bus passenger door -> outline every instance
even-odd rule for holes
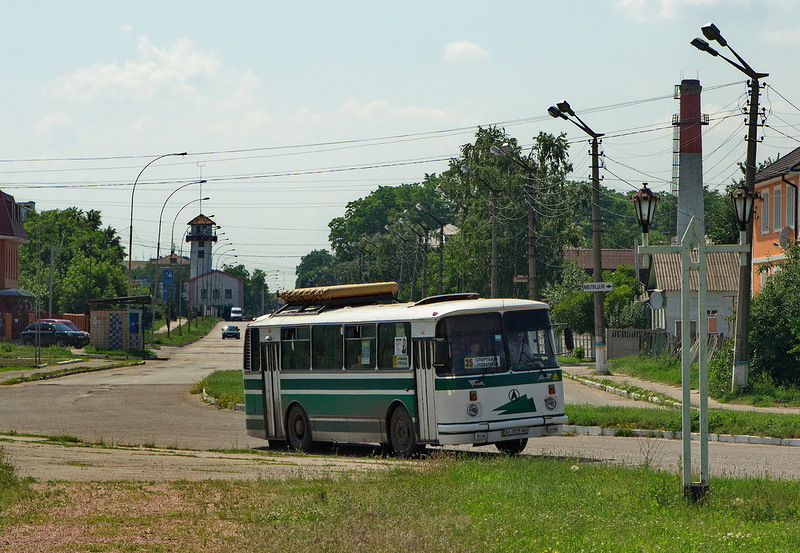
[[[262,363],[263,397],[264,401],[264,418],[266,434],[268,439],[284,438],[280,393],[279,366],[279,358],[280,344],[274,342],[262,343],[261,359]]]
[[[438,437],[436,426],[434,395],[435,386],[434,379],[435,373],[433,365],[434,355],[434,339],[414,340],[414,359],[416,387],[417,413],[419,428],[419,439],[423,442],[435,442]]]

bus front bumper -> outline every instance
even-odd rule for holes
[[[561,426],[569,420],[565,414],[551,417],[536,417],[490,422],[483,422],[456,424],[438,424],[437,429],[439,437],[439,443],[451,445],[470,443],[476,444],[489,443],[517,438],[538,437],[558,434]]]

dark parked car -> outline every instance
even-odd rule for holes
[[[24,345],[37,345],[46,346],[55,345],[75,347],[82,347],[88,343],[88,336],[80,330],[74,331],[62,323],[35,322],[28,325],[20,334],[20,339]]]
[[[233,338],[240,339],[240,330],[238,326],[232,325],[227,325],[222,328],[222,339],[229,338]]]
[[[84,333],[86,340],[87,344],[90,340],[90,335],[87,331],[83,331],[79,328],[71,321],[67,319],[40,319],[35,322],[61,323],[68,327],[70,329],[74,331],[78,331]]]

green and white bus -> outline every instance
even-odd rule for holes
[[[268,440],[269,445],[307,451],[314,442],[381,443],[398,456],[411,456],[423,445],[494,444],[503,452],[518,453],[525,447],[528,438],[560,434],[560,425],[565,423],[562,374],[558,364],[548,306],[544,303],[515,299],[481,299],[475,294],[457,294],[431,297],[412,303],[398,303],[395,298],[398,288],[395,282],[287,290],[280,294],[286,305],[276,312],[262,317],[247,325],[244,344],[244,384],[247,434]]]

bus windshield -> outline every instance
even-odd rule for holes
[[[503,325],[506,332],[510,370],[531,370],[549,368],[554,368],[558,366],[554,346],[550,320],[548,311],[544,310],[507,311],[503,316]]]
[[[535,370],[558,367],[554,351],[549,314],[545,309],[506,312],[502,316],[498,313],[489,313],[451,316],[440,321],[436,335],[444,339],[449,343],[450,357],[450,366],[439,369],[439,374],[470,375],[499,372]]]

